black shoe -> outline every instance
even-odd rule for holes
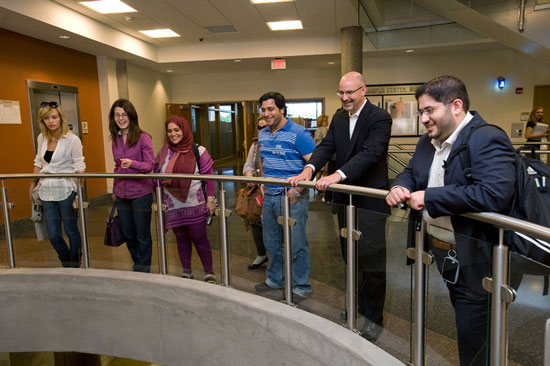
[[[266,256],[261,262],[257,263],[253,263],[247,266],[249,270],[254,270],[260,267],[264,264],[268,262],[268,257]]]
[[[361,331],[361,336],[369,341],[373,343],[377,341],[381,334],[383,330],[383,327],[367,319],[366,320],[366,324]]]
[[[255,288],[256,292],[264,292],[280,290],[282,289],[274,288],[269,286],[264,282],[261,283],[256,285]]]

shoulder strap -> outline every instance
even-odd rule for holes
[[[479,129],[483,127],[490,126],[495,127],[503,131],[500,127],[495,125],[489,124],[483,124],[471,128],[468,132],[460,146],[452,151],[451,152],[448,157],[444,164],[445,169],[451,161],[458,155],[459,155],[461,161],[461,165],[464,171],[464,175],[469,182],[472,182],[473,180],[471,168],[471,163],[468,144],[472,133]]]
[[[193,145],[193,152],[195,156],[196,161],[199,172],[199,174],[201,174],[200,157],[199,149],[199,145],[195,143]],[[201,185],[202,187],[205,200],[205,202],[207,201],[206,182],[207,181],[201,180]]]

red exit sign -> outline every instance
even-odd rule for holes
[[[271,60],[271,68],[272,70],[281,69],[286,69],[286,60],[283,58],[277,58]]]

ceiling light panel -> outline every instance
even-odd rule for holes
[[[140,30],[139,32],[149,37],[154,38],[164,38],[179,37],[181,36],[170,29],[154,29],[152,30]]]
[[[302,22],[299,20],[288,20],[290,21],[285,21],[267,22],[268,27],[273,31],[294,30],[296,30],[303,29]]]
[[[295,0],[252,0],[250,1],[254,4],[264,4],[273,3],[288,2],[292,2]]]
[[[83,1],[78,3],[89,8],[99,13],[103,14],[126,13],[137,12],[137,10],[118,0],[100,0],[96,1]]]

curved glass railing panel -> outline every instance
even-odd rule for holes
[[[550,317],[550,301],[549,286],[550,268],[511,251],[510,256],[510,285],[517,290],[516,299],[508,307],[508,358],[511,364],[524,365],[543,365],[545,360],[545,351],[550,357],[550,349],[545,349],[545,328],[546,322]]]

